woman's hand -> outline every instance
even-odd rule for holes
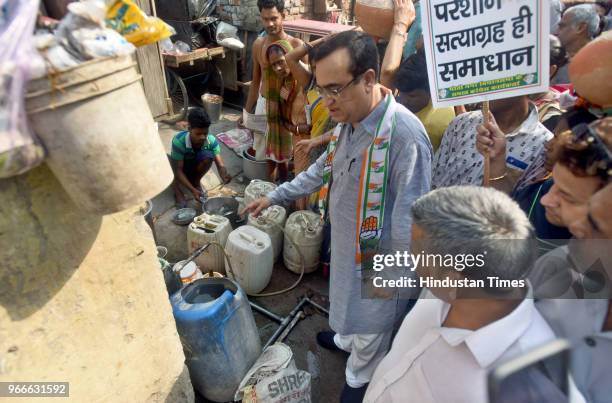
[[[416,16],[415,8],[412,0],[394,0],[394,25],[403,25],[404,31],[405,33],[413,22]]]
[[[300,141],[296,143],[294,151],[299,154],[305,155],[309,155],[312,150],[317,146],[317,139],[307,139],[305,140],[300,140]]]

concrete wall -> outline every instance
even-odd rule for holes
[[[150,231],[135,209],[103,217],[86,215],[75,206],[45,165],[17,178],[0,180],[0,381],[70,381],[70,400],[81,402],[193,402],[193,391],[184,362],[184,356],[176,329]]]
[[[220,19],[244,30],[253,31],[260,31],[262,27],[260,19],[259,10],[257,6],[257,0],[218,0],[217,7],[217,13]],[[285,0],[285,19],[290,20],[304,17],[308,18],[312,16],[312,0]]]

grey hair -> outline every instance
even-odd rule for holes
[[[485,254],[483,266],[462,271],[465,277],[473,279],[486,279],[489,275],[503,279],[522,279],[528,274],[536,252],[533,241],[535,238],[533,228],[526,215],[508,195],[491,188],[471,186],[452,186],[432,191],[416,200],[412,207],[413,223],[417,225],[425,232],[428,251],[444,255],[473,254],[471,255]]]
[[[573,6],[565,11],[572,14],[570,15],[573,26],[583,23],[587,24],[587,32],[591,38],[594,38],[599,32],[600,17],[596,9],[593,4],[583,4],[579,5]]]

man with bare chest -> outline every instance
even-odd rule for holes
[[[269,121],[275,118],[273,105],[268,105],[267,101],[274,92],[271,78],[274,74],[267,62],[266,51],[269,45],[279,41],[287,41],[292,48],[302,45],[302,41],[285,33],[283,28],[284,14],[284,0],[258,0],[261,21],[265,31],[265,35],[260,37],[253,43],[252,54],[252,80],[245,106],[247,113],[266,114]],[[279,152],[279,141],[285,144],[291,144],[291,139],[281,139],[270,136],[268,131],[265,144],[254,144],[254,148],[265,147],[265,155],[271,162],[271,170],[277,169],[277,178],[283,180],[287,178],[287,164],[288,160],[286,153]]]

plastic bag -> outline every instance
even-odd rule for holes
[[[81,29],[73,32],[71,36],[75,39],[73,43],[78,43],[82,55],[89,59],[99,57],[121,56],[131,54],[135,49],[131,43],[127,42],[125,38],[115,31],[110,29]]]
[[[183,54],[187,54],[191,52],[190,46],[186,43],[181,41],[177,41],[173,43],[168,37],[160,42],[160,47],[163,53],[179,55]]]
[[[30,72],[30,62],[36,54],[34,49],[32,37],[39,4],[38,0],[28,0],[16,1],[0,0],[0,8],[2,15],[0,22],[0,81],[0,177],[4,178],[21,174],[41,163],[44,158],[44,148],[31,130],[25,111],[25,91]]]
[[[219,45],[232,49],[237,50],[241,50],[244,48],[244,44],[240,41],[237,35],[238,28],[224,22],[220,22],[216,29],[216,40]]]
[[[126,55],[135,52],[135,47],[116,31],[105,27],[106,4],[98,0],[88,0],[86,1],[72,3],[68,5],[69,12],[61,21],[56,31],[54,42],[46,40],[39,35],[35,37],[39,51],[46,59],[49,69],[61,71],[87,60],[99,57],[109,57]]]
[[[108,9],[106,15],[106,21],[107,25],[121,34],[131,43],[138,47],[154,43],[171,36],[175,33],[172,27],[167,24],[159,18],[147,16],[132,0],[116,0]]]
[[[256,361],[247,373],[241,382],[234,397],[235,401],[242,399],[242,403],[275,403],[279,402],[294,403],[309,403],[311,399],[311,378],[308,372],[297,369],[292,358],[292,351],[287,345],[279,342],[268,347]]]

